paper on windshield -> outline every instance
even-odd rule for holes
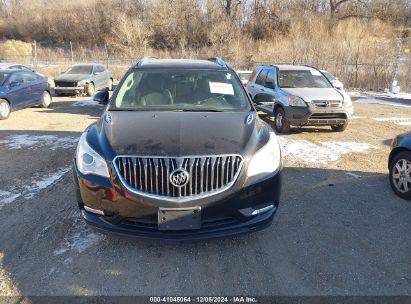
[[[214,93],[228,95],[234,95],[234,92],[232,84],[227,83],[213,82],[209,82],[210,90],[211,93]]]

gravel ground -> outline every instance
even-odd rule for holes
[[[393,137],[410,129],[411,109],[389,105],[355,103],[356,115],[344,133],[333,133],[327,128],[315,129],[311,128],[295,129],[290,134],[281,138],[285,160],[283,195],[280,207],[272,226],[266,230],[237,238],[186,244],[129,240],[102,235],[87,227],[80,219],[75,200],[70,165],[78,138],[83,130],[98,117],[103,109],[84,98],[56,98],[50,109],[30,108],[13,113],[7,121],[0,122],[0,295],[276,295],[411,295],[411,203],[398,198],[391,191],[387,177],[387,160],[390,142]],[[266,121],[272,123],[268,116],[262,115]],[[80,106],[73,105],[82,99]]]

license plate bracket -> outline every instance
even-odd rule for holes
[[[178,208],[159,208],[158,213],[158,230],[186,230],[201,229],[201,207],[193,207],[191,208],[186,208],[182,209]]]

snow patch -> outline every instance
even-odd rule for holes
[[[282,149],[283,156],[290,161],[298,161],[306,163],[319,163],[323,164],[336,161],[344,154],[359,153],[364,153],[368,150],[375,147],[367,143],[345,142],[319,142],[318,144],[310,142],[306,140],[300,140],[288,139],[283,137],[279,137],[279,141]]]
[[[408,108],[411,107],[411,105],[408,105],[400,103],[384,100],[376,98],[367,97],[363,97],[356,100],[353,102],[362,103],[377,104],[393,106],[400,107],[404,107]]]
[[[26,199],[33,198],[37,193],[55,183],[59,180],[72,168],[66,167],[55,172],[43,176],[35,175],[32,180],[36,180],[30,184],[25,186],[21,189],[15,189],[10,191],[0,190],[0,210],[6,205],[14,202],[18,198],[22,196]]]
[[[26,186],[24,190],[23,191],[23,196],[28,199],[34,197],[37,193],[58,181],[60,179],[71,169],[70,167],[66,167],[66,168],[61,169],[53,173],[48,174],[44,176],[33,178],[35,181],[31,183],[31,185]]]
[[[1,211],[2,207],[15,201],[20,195],[22,194],[14,193],[7,191],[0,190],[0,209]]]
[[[59,148],[64,148],[62,149],[70,148],[76,146],[78,141],[78,137],[72,136],[67,136],[63,137],[55,135],[34,135],[23,134],[19,135],[10,135],[6,137],[2,140],[0,140],[0,144],[6,145],[9,149],[20,149],[25,148],[32,149],[35,147],[48,146],[51,150],[55,150]]]
[[[411,118],[406,118],[392,117],[390,118],[374,118],[374,120],[381,122],[386,122],[393,123],[398,125],[409,126],[411,125]]]
[[[104,106],[91,99],[87,99],[89,100],[84,100],[78,101],[72,104],[72,106],[77,106],[81,107],[86,106],[102,106],[100,107]]]
[[[58,249],[54,251],[54,255],[58,256],[68,252],[82,253],[88,249],[92,247],[98,243],[103,239],[103,235],[95,233],[88,229],[83,221],[74,221],[73,227],[76,227],[76,231],[80,231],[71,235],[65,236],[62,246]],[[69,263],[71,261],[66,261]]]

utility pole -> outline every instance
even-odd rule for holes
[[[74,64],[74,60],[73,51],[72,43],[70,40],[69,44],[70,42],[70,46],[71,60],[72,64]]]
[[[37,67],[37,44],[35,39],[34,42],[34,67]]]

